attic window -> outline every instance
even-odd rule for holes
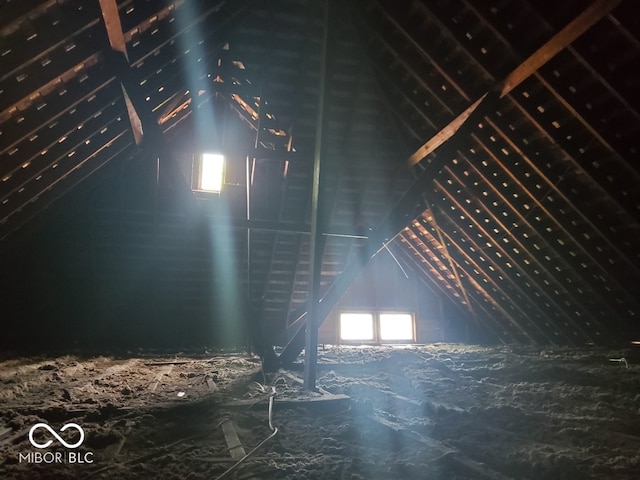
[[[340,341],[350,343],[414,343],[416,338],[414,314],[407,312],[342,312],[339,316],[339,325]]]
[[[361,341],[370,342],[374,340],[374,323],[373,315],[370,313],[340,313],[340,339],[344,341]]]
[[[194,175],[193,188],[199,191],[217,193],[221,191],[223,180],[224,160],[224,156],[220,154],[210,153],[205,153],[195,159],[193,171]]]
[[[413,316],[408,313],[382,313],[379,315],[380,333],[380,341],[404,341],[411,342],[415,341],[414,322]]]

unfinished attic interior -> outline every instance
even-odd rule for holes
[[[0,0],[0,287],[2,306],[0,345],[0,479],[60,479],[633,479],[640,467],[640,10],[634,0],[345,0]]]

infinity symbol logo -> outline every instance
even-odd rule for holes
[[[49,431],[64,447],[72,449],[76,448],[82,444],[84,440],[84,432],[82,428],[75,423],[69,423],[64,425],[59,432],[63,432],[69,428],[74,428],[80,432],[80,439],[74,444],[69,444],[62,438],[48,425],[44,423],[37,423],[29,430],[29,440],[32,445],[37,448],[42,449],[49,447],[53,442],[53,440],[49,440],[43,444],[39,444],[33,437],[35,430],[39,428],[43,428]]]

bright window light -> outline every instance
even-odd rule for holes
[[[340,313],[340,336],[341,340],[352,341],[356,340],[365,341],[374,341],[374,321],[372,313]]]
[[[406,313],[381,313],[379,316],[380,341],[414,341],[414,324],[413,315]]]
[[[199,190],[211,192],[220,192],[222,187],[223,179],[223,171],[224,159],[223,155],[219,154],[206,153],[202,155],[200,174],[198,185]]]

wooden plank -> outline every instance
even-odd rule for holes
[[[26,437],[29,431],[29,428],[25,428],[25,429],[14,432],[12,435],[10,434],[5,435],[1,440],[0,438],[0,446],[7,444],[12,444],[24,437]]]
[[[168,361],[148,362],[143,364],[146,366],[157,366],[176,365],[181,365],[186,364],[193,363],[193,361],[189,360],[185,361]]]
[[[569,45],[592,26],[600,20],[619,4],[621,0],[597,0],[550,39],[494,87],[495,90],[500,92],[500,98],[505,96],[562,50]],[[408,162],[409,166],[415,165],[432,153],[453,136],[482,102],[486,98],[487,93],[456,117],[409,157]]]
[[[138,146],[142,141],[143,133],[142,122],[123,84],[122,89],[129,118],[131,124],[135,142]]]
[[[115,51],[123,54],[128,61],[125,36],[122,27],[116,0],[99,0],[100,5],[111,48]],[[140,145],[143,135],[142,123],[138,114],[123,84],[122,87],[123,94],[135,141],[137,145]]]
[[[412,440],[420,443],[434,450],[438,455],[442,455],[457,452],[453,447],[448,447],[436,440],[422,435],[416,432],[406,429],[403,425],[375,414],[371,414],[367,418],[397,433],[404,434]]]
[[[461,473],[461,474],[470,475],[474,478],[492,480],[507,480],[510,478],[479,462],[473,460],[460,451],[455,448],[447,446],[437,440],[425,436],[413,431],[409,430],[399,423],[390,420],[376,415],[371,415],[367,418],[377,423],[410,440],[421,443],[431,450],[435,454],[434,458],[428,459],[428,463],[435,462],[443,462],[448,464],[448,467]]]
[[[122,449],[126,441],[128,436],[132,430],[135,422],[128,421],[126,430],[120,439],[115,443],[106,446],[102,452],[102,456],[106,459],[112,461],[118,456]]]
[[[100,5],[111,48],[116,51],[120,52],[127,56],[125,37],[123,32],[119,14],[116,0],[99,0]]]
[[[24,23],[28,22],[47,13],[52,7],[58,3],[58,0],[49,0],[45,3],[42,3],[36,7],[27,2],[3,2],[2,7],[2,14],[3,24],[0,30],[0,38],[6,37],[14,33],[20,29]]]
[[[328,394],[330,395],[311,396],[295,398],[277,399],[274,402],[274,408],[276,411],[282,408],[292,408],[308,406],[321,407],[327,407],[336,408],[348,405],[351,399],[349,396],[341,394]],[[252,399],[244,399],[236,400],[222,405],[227,408],[249,407],[256,405],[267,405],[267,398],[258,400]]]
[[[413,154],[410,157],[408,161],[410,166],[412,166],[418,163],[427,156],[438,148],[453,136],[482,102],[486,98],[487,94],[485,94],[470,106],[436,134],[422,146]]]
[[[282,370],[281,374],[286,377],[299,384],[300,385],[304,385],[304,381],[298,377],[289,372],[283,371]],[[316,387],[317,392],[327,396],[335,396],[332,393],[320,387]]]
[[[224,434],[226,442],[230,452],[232,459],[239,460],[247,455],[241,443],[236,430],[235,425],[232,420],[228,419],[223,422],[221,426]]]
[[[572,21],[556,34],[507,76],[500,84],[501,97],[506,95],[546,63],[558,53],[572,43],[587,30],[604,17],[619,4],[621,0],[596,0]]]
[[[168,376],[171,372],[173,368],[173,364],[169,364],[166,368],[161,371],[156,377],[154,382],[150,385],[150,388],[151,392],[155,392],[163,376],[167,375]]]

